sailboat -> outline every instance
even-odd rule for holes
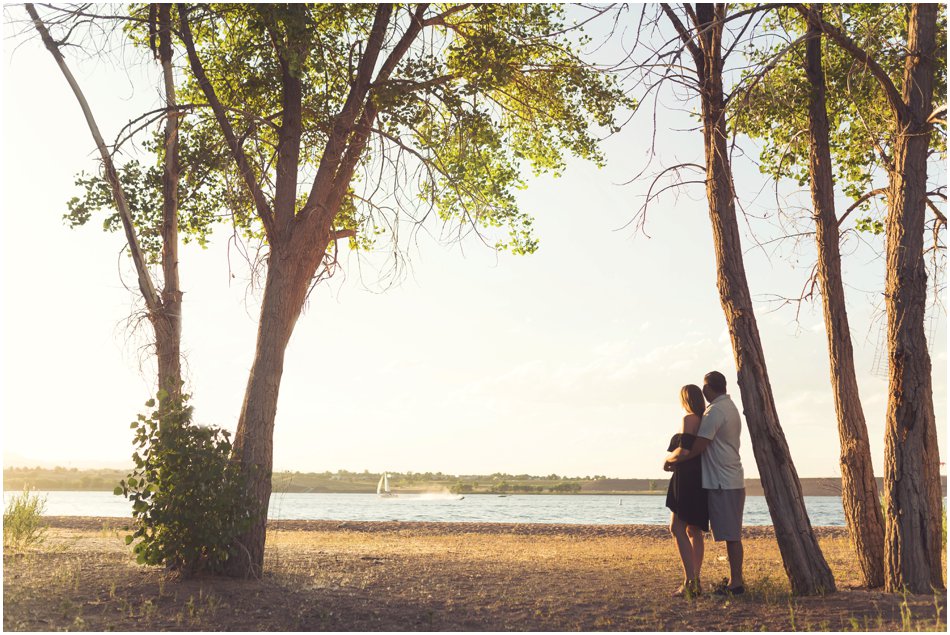
[[[379,481],[377,488],[377,495],[385,498],[392,497],[396,497],[397,495],[390,491],[388,473],[383,473]]]

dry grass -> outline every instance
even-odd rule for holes
[[[554,527],[416,523],[285,523],[269,534],[266,577],[262,582],[209,579],[177,581],[159,569],[136,566],[122,540],[123,532],[95,521],[59,520],[41,547],[21,555],[4,555],[4,630],[435,630],[772,630],[946,630],[946,595],[902,597],[856,588],[858,575],[844,532],[822,530],[820,541],[842,591],[822,598],[791,598],[774,539],[768,531],[756,530],[746,541],[748,595],[728,600],[705,596],[690,602],[669,597],[678,582],[674,548],[661,528]],[[722,546],[709,543],[704,576],[708,586],[728,573]]]

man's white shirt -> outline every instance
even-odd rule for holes
[[[701,456],[702,484],[704,489],[744,489],[744,473],[739,454],[741,427],[740,413],[727,393],[713,400],[705,410],[697,435],[711,441]]]

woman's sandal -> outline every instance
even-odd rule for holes
[[[702,595],[701,584],[697,581],[688,581],[680,586],[676,591],[672,593],[672,597],[679,598],[690,598],[697,597]]]

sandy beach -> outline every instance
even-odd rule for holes
[[[128,519],[52,518],[45,543],[24,554],[4,554],[4,630],[126,630],[365,631],[648,630],[946,630],[946,594],[904,597],[860,588],[859,576],[844,528],[816,528],[821,546],[834,572],[840,592],[823,597],[791,598],[771,527],[749,528],[745,538],[748,594],[727,600],[707,594],[691,601],[669,597],[681,579],[672,542],[663,526],[616,526],[456,523],[281,521],[269,527],[265,579],[256,582],[206,578],[181,581],[161,569],[136,566],[123,539]],[[727,573],[724,546],[708,541],[703,577],[707,591]]]

